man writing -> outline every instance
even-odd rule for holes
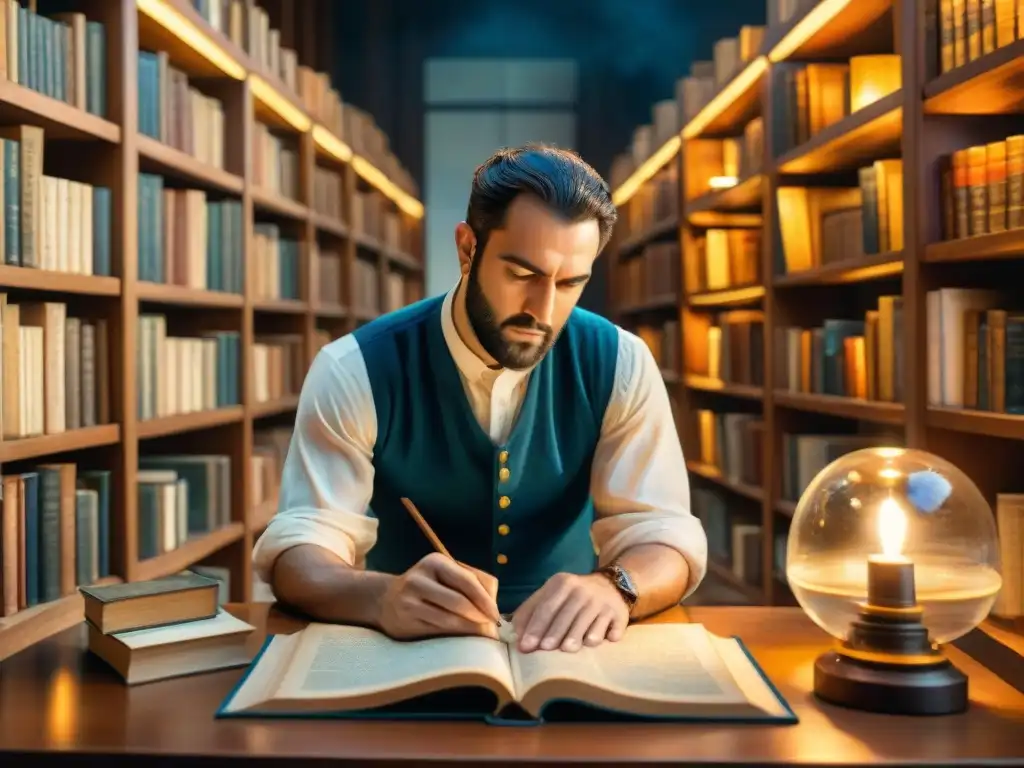
[[[597,173],[572,152],[534,146],[496,152],[474,175],[467,216],[454,232],[462,278],[450,292],[391,313],[322,348],[303,384],[295,428],[283,471],[279,510],[254,549],[254,566],[279,599],[320,620],[369,625],[401,639],[456,633],[494,634],[499,613],[510,614],[522,651],[578,648],[620,638],[628,623],[677,603],[699,585],[706,568],[706,536],[698,519],[690,514],[686,467],[657,361],[639,338],[576,305],[618,217],[607,186]],[[437,554],[399,500],[412,501],[458,563]]]

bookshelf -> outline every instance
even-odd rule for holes
[[[5,185],[5,242],[0,274],[4,390],[0,519],[0,659],[82,620],[81,584],[153,579],[196,566],[227,580],[230,600],[250,600],[253,588],[250,556],[254,542],[276,510],[276,488],[304,374],[322,344],[385,312],[423,297],[422,208],[409,173],[400,166],[370,115],[342,101],[325,76],[301,59],[303,28],[316,20],[287,3],[236,1],[230,19],[205,0],[84,0],[23,3],[1,0],[4,28],[25,31],[18,53],[0,56],[0,129]],[[53,62],[38,53],[33,35],[56,51]]]
[[[820,469],[843,453],[865,445],[895,443],[930,451],[951,460],[972,478],[992,506],[1002,538],[1003,579],[1021,596],[1022,544],[1010,531],[1022,515],[1016,495],[1024,491],[1017,468],[1024,456],[1024,413],[1017,403],[1012,340],[1021,311],[1010,287],[1019,284],[1024,263],[1024,145],[1018,117],[1024,103],[1024,12],[1019,3],[994,3],[992,19],[972,16],[969,2],[958,24],[947,0],[786,0],[768,3],[768,20],[715,45],[715,61],[697,62],[677,83],[676,96],[653,106],[651,124],[636,128],[630,150],[617,157],[609,174],[621,218],[607,253],[613,319],[644,337],[662,361],[687,459],[695,510],[709,531],[710,570],[754,604],[794,605],[784,574],[785,540],[799,493]],[[982,628],[1018,653],[1024,648],[1024,604],[1014,605],[1010,586]]]

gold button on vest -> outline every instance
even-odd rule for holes
[[[501,496],[499,499],[499,506],[503,509],[507,508],[511,504],[511,499],[507,496]]]
[[[499,477],[500,481],[505,482],[510,478],[510,470],[504,467],[499,470]]]
[[[498,564],[503,564],[501,565],[507,564],[508,560],[507,556],[503,554],[498,554],[497,559]]]
[[[505,463],[508,461],[508,457],[509,455],[507,451],[501,451],[499,454],[499,460],[501,463]]]
[[[510,531],[510,527],[506,524],[502,524],[498,526],[498,533],[503,536],[507,535]]]

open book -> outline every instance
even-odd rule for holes
[[[721,720],[795,723],[795,715],[738,639],[716,637],[699,624],[642,624],[629,627],[621,640],[567,654],[559,650],[524,653],[500,641],[479,637],[450,637],[398,642],[367,628],[313,623],[295,634],[270,636],[238,685],[222,703],[217,717],[325,717],[482,719],[493,722],[619,719]]]

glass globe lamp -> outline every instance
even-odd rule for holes
[[[795,598],[811,619],[838,640],[838,646],[818,659],[815,668],[815,692],[827,701],[863,709],[910,714],[942,714],[961,711],[967,707],[967,680],[942,654],[940,646],[966,634],[988,616],[1001,586],[998,539],[992,510],[974,483],[959,469],[937,456],[918,450],[880,447],[853,451],[832,462],[811,481],[798,502],[788,536],[786,574]]]

